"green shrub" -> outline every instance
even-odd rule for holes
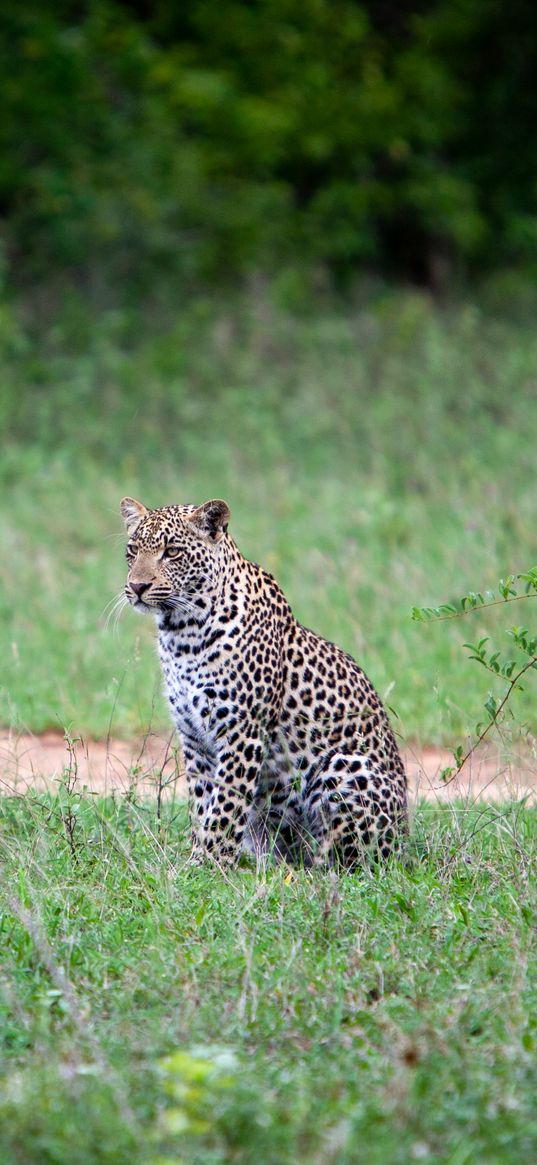
[[[343,287],[364,265],[438,285],[478,267],[537,261],[535,94],[533,79],[537,66],[532,8],[528,0],[471,2],[462,6],[439,0],[426,10],[416,1],[394,8],[350,0],[255,0],[251,5],[235,0],[191,0],[187,7],[158,5],[146,11],[112,0],[75,6],[64,0],[3,4],[0,46],[0,194],[11,280],[33,286],[37,278],[82,287],[102,304],[142,296],[156,283],[233,282],[257,269],[274,272],[287,265],[329,270]]]

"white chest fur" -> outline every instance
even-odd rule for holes
[[[204,654],[196,651],[197,643],[181,639],[174,633],[160,631],[158,639],[158,649],[163,671],[165,689],[174,723],[181,735],[212,747],[216,741],[220,724],[218,713],[221,703],[219,696],[222,689],[222,674],[217,661],[208,662]]]

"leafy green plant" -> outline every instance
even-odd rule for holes
[[[238,1061],[232,1049],[218,1046],[187,1049],[178,1049],[162,1059],[158,1066],[168,1102],[160,1116],[159,1127],[155,1134],[155,1139],[160,1142],[158,1155],[153,1159],[154,1165],[187,1165],[187,1158],[181,1151],[185,1137],[205,1137],[212,1140],[211,1132],[215,1135],[217,1114],[226,1092],[236,1084]]]
[[[484,702],[485,720],[477,723],[474,730],[474,741],[466,750],[459,744],[454,751],[455,767],[450,766],[443,769],[442,778],[446,783],[455,779],[474,752],[511,708],[512,698],[517,691],[524,691],[522,680],[530,671],[537,669],[537,635],[533,635],[527,628],[515,625],[504,629],[516,654],[507,654],[501,649],[491,649],[489,636],[483,636],[476,642],[468,642],[464,644],[470,659],[480,664],[496,679],[505,682],[499,697],[491,689]],[[496,591],[470,592],[456,600],[436,607],[412,607],[412,619],[420,623],[455,619],[486,608],[501,606],[537,597],[537,566],[528,571],[500,579]]]

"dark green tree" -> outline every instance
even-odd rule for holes
[[[235,279],[245,272],[300,262],[326,268],[344,281],[366,266],[433,284],[489,265],[537,261],[537,42],[534,9],[528,0],[439,0],[435,3],[338,0],[194,0],[187,4],[98,2],[76,6],[64,0],[21,4],[6,0],[0,20],[0,208],[10,273],[20,282],[66,272],[84,282],[103,272],[111,283],[126,281],[136,291],[164,272],[187,280]]]

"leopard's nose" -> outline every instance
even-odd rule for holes
[[[130,582],[130,589],[134,592],[136,596],[140,599],[145,591],[148,590],[151,584],[149,583],[134,583]]]

